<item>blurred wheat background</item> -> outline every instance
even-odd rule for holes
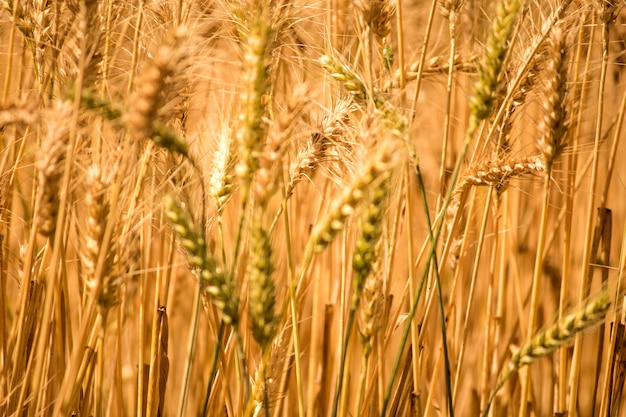
[[[0,21],[0,416],[620,416],[626,412],[622,399],[626,366],[624,299],[626,173],[623,122],[626,106],[626,12],[623,0],[178,0],[1,0]]]

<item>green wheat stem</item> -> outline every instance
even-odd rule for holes
[[[398,351],[400,353],[396,356],[387,388],[384,398],[381,415],[383,417],[386,415],[388,405],[390,400],[394,382],[400,367],[402,356],[408,340],[412,322],[416,314],[417,308],[430,268],[432,262],[434,263],[435,277],[437,289],[441,328],[442,332],[443,342],[445,368],[446,388],[448,399],[448,408],[451,416],[453,416],[452,391],[451,387],[449,358],[446,338],[445,315],[443,308],[443,301],[441,291],[438,263],[436,256],[436,243],[441,233],[443,221],[439,222],[436,230],[433,235],[432,229],[425,192],[425,188],[419,164],[415,166],[415,168],[419,184],[420,193],[426,216],[431,246],[422,275],[419,282],[417,291],[410,310],[403,333]],[[468,133],[469,140],[464,144],[463,151],[457,160],[451,181],[444,204],[441,210],[444,213],[450,203],[453,186],[460,171],[462,161],[471,141],[469,134],[474,135],[471,129]]]
[[[337,385],[335,391],[331,416],[336,417],[343,384],[345,369],[345,365],[348,349],[347,349],[354,323],[354,320],[358,304],[353,301],[350,310],[346,326],[346,331],[343,342],[343,346],[339,366],[339,371],[337,379]]]
[[[213,354],[211,364],[208,383],[203,406],[202,416],[205,417],[208,415],[208,406],[217,373],[219,356],[223,335],[224,335],[225,325],[223,319],[220,323],[217,336]]]

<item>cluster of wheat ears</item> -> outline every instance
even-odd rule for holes
[[[0,0],[0,416],[274,416],[619,416],[626,410],[621,400],[626,372],[626,341],[624,312],[626,241],[621,225],[626,221],[626,166],[619,163],[626,99],[626,9],[624,0]]]

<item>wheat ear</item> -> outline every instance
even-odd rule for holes
[[[479,79],[474,85],[473,90],[474,94],[469,103],[472,114],[477,120],[481,120],[486,119],[490,115],[495,98],[495,92],[497,91],[498,79],[503,67],[504,59],[506,55],[508,41],[519,10],[524,2],[524,0],[503,0],[496,3],[496,13],[487,42],[483,57],[484,61],[478,68]]]
[[[365,199],[367,191],[371,186],[379,177],[392,168],[397,159],[393,152],[397,152],[397,147],[392,142],[388,141],[380,144],[379,149],[371,155],[366,164],[359,174],[355,177],[352,183],[344,189],[340,196],[332,202],[329,210],[320,220],[316,225],[309,240],[309,247],[315,252],[321,252],[332,242],[337,235],[344,227],[346,222],[357,206]]]
[[[546,74],[547,82],[545,88],[547,99],[544,103],[544,115],[540,127],[542,134],[538,144],[539,149],[543,155],[547,167],[551,166],[561,153],[565,145],[564,141],[568,128],[566,105],[567,90],[566,86],[567,76],[566,49],[565,34],[561,25],[553,26],[552,34],[548,42],[549,58],[546,63]]]
[[[495,387],[491,394],[481,415],[486,417],[490,407],[497,393],[508,379],[522,367],[552,353],[573,340],[576,336],[601,324],[611,305],[608,290],[603,290],[597,297],[541,332],[537,333],[531,338],[511,357],[505,372],[501,374]]]
[[[47,126],[48,130],[46,138],[41,148],[41,154],[37,161],[36,166],[38,173],[38,186],[37,201],[38,207],[36,216],[39,233],[47,237],[52,237],[55,231],[59,206],[59,190],[69,130],[65,121],[70,117],[72,109],[70,102],[60,102],[56,109],[57,114],[49,120]]]
[[[275,311],[275,287],[272,278],[274,267],[272,261],[272,253],[269,234],[258,224],[253,227],[250,238],[251,246],[248,272],[249,294],[249,311],[251,319],[252,335],[264,352],[267,349],[276,332],[277,318]]]
[[[335,394],[332,416],[336,416],[343,383],[343,376],[346,365],[346,356],[357,309],[360,302],[364,283],[371,271],[377,253],[376,248],[382,233],[382,222],[390,186],[391,170],[384,170],[372,179],[373,183],[367,194],[368,203],[364,208],[352,262],[353,276],[353,291],[345,334],[341,352],[340,366]]]
[[[217,266],[215,259],[208,254],[204,232],[194,223],[189,212],[173,196],[167,195],[164,202],[166,215],[182,245],[187,251],[187,259],[190,265],[199,271],[200,284],[211,297],[213,302],[222,313],[222,318],[225,323],[237,327],[239,320],[239,301],[235,291],[234,284],[230,275]]]
[[[241,96],[242,104],[241,113],[239,117],[240,125],[236,136],[239,153],[239,162],[236,168],[236,172],[242,181],[242,198],[247,199],[247,190],[254,174],[258,168],[258,158],[262,148],[267,128],[265,121],[267,96],[270,88],[269,77],[269,55],[271,48],[272,29],[268,22],[268,12],[265,6],[259,3],[254,20],[243,45],[244,61],[243,81],[245,85],[245,89]]]
[[[182,55],[180,51],[180,45],[187,31],[183,26],[171,32],[171,38],[158,48],[150,66],[143,71],[142,79],[135,96],[127,121],[127,125],[133,137],[137,140],[149,139],[158,145],[172,152],[177,153],[189,158],[187,147],[186,143],[171,130],[158,120],[158,113],[162,104],[162,92],[170,80],[176,73],[177,67],[182,61]]]
[[[224,206],[231,197],[233,188],[233,181],[232,168],[234,160],[234,147],[230,129],[225,128],[220,133],[218,138],[217,147],[213,157],[213,168],[210,177],[209,194],[214,201],[216,205],[218,212],[221,212]]]

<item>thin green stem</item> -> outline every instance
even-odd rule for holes
[[[398,351],[400,354],[396,356],[391,375],[385,395],[382,408],[381,416],[385,417],[390,399],[394,381],[397,375],[400,365],[401,360],[408,338],[410,330],[410,325],[416,314],[417,308],[426,279],[430,269],[430,263],[436,254],[436,243],[440,236],[443,227],[443,223],[441,220],[437,225],[435,232],[432,236],[431,240],[431,244],[423,274],[419,282],[417,292],[411,306],[407,321],[401,340]],[[442,207],[441,212],[445,212],[451,200],[453,190],[459,175],[462,164],[470,144],[479,124],[479,120],[472,116],[464,143],[454,168],[446,195]]]
[[[332,417],[336,417],[340,398],[342,390],[345,370],[345,366],[348,349],[349,340],[351,335],[355,316],[358,305],[358,300],[352,302],[346,326],[346,331],[343,342],[341,353],[341,357],[339,365],[339,370],[333,403],[333,406],[331,414]]]
[[[223,321],[221,321],[218,330],[215,346],[212,358],[210,371],[208,383],[203,406],[202,417],[208,417],[208,406],[217,373],[218,367],[219,356],[221,347],[222,339],[224,335],[225,325]]]

